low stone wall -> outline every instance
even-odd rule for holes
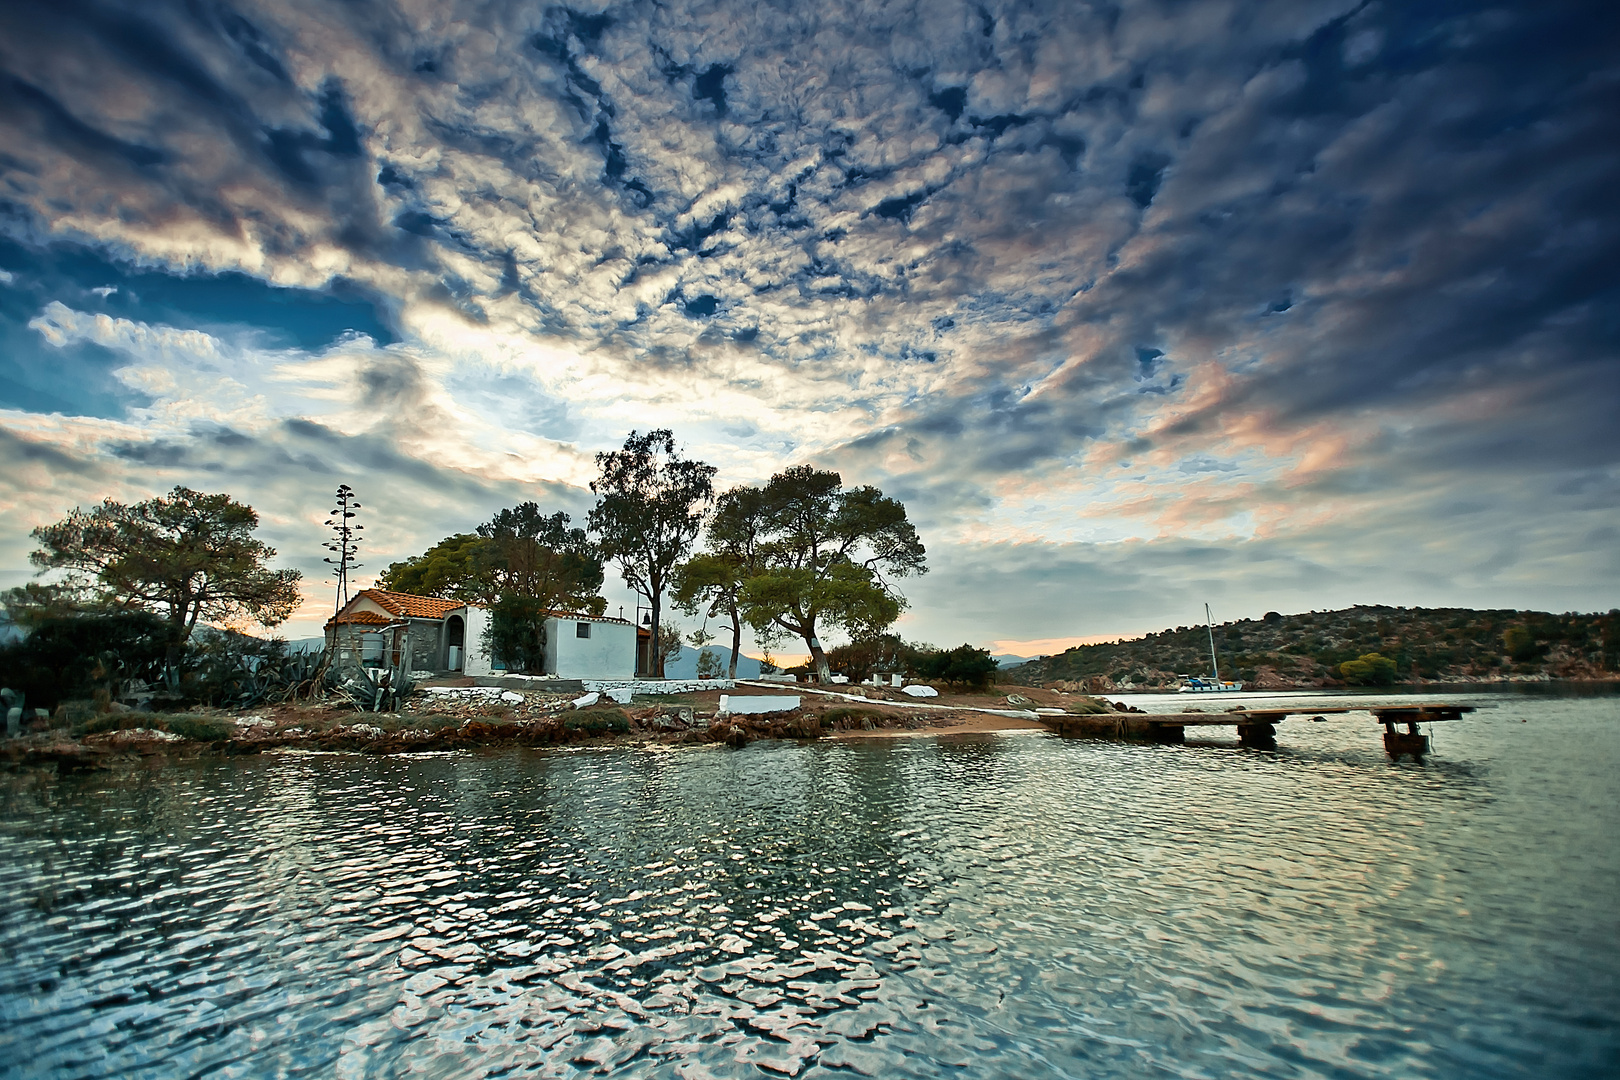
[[[635,694],[676,694],[716,690],[730,690],[736,687],[735,681],[728,679],[659,680],[641,679],[617,680],[588,680],[583,680],[583,690],[604,692],[617,689],[630,688]]]
[[[501,675],[474,676],[472,680],[476,687],[496,687],[534,692],[544,692],[564,694],[578,694],[587,688],[581,680],[511,674]]]

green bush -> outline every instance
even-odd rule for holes
[[[998,670],[998,665],[986,649],[979,649],[966,644],[955,648],[919,655],[916,664],[917,671],[924,679],[968,686],[981,689],[988,687]]]
[[[875,725],[881,725],[888,717],[883,713],[874,710],[855,707],[836,707],[821,713],[821,720],[824,725],[835,728],[840,726],[849,727],[859,727],[864,720],[871,719]]]
[[[183,714],[176,714],[164,718],[164,725],[168,731],[183,738],[199,741],[219,741],[230,737],[232,730],[230,725],[216,720]]]
[[[1344,662],[1339,665],[1340,674],[1350,685],[1369,685],[1386,686],[1394,684],[1397,668],[1396,663],[1377,652],[1363,654],[1357,659]]]
[[[584,711],[564,720],[565,729],[591,734],[627,733],[630,727],[628,717],[621,711],[616,709]]]
[[[0,684],[23,693],[31,706],[52,709],[64,699],[93,697],[97,692],[115,693],[121,680],[130,678],[155,679],[164,661],[169,630],[164,620],[148,613],[132,612],[113,615],[75,615],[41,619],[27,637],[0,648]]]
[[[120,730],[126,730],[146,726],[152,719],[149,714],[121,713],[112,713],[87,718],[76,725],[76,732],[82,734],[96,734]]]

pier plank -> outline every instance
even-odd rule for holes
[[[1041,714],[1036,718],[1057,734],[1121,738],[1145,736],[1160,741],[1179,741],[1186,727],[1237,727],[1244,744],[1272,749],[1276,725],[1294,717],[1306,720],[1318,717],[1362,713],[1385,727],[1387,734],[1398,723],[1407,725],[1411,734],[1402,738],[1416,739],[1415,724],[1461,719],[1476,707],[1449,703],[1428,703],[1409,705],[1384,706],[1260,709],[1214,713],[1192,712],[1157,714],[1122,712],[1080,715],[1059,715]],[[1385,738],[1391,753],[1397,752]],[[1403,743],[1401,752],[1411,752]]]

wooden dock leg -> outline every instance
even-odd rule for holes
[[[1253,724],[1240,724],[1237,728],[1241,746],[1259,749],[1272,750],[1276,749],[1275,725],[1270,723],[1257,723]]]
[[[1386,751],[1392,758],[1397,759],[1403,754],[1410,755],[1414,761],[1420,761],[1429,748],[1429,739],[1418,732],[1417,722],[1406,722],[1407,731],[1398,733],[1394,720],[1384,720],[1384,743]]]

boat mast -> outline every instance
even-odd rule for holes
[[[1221,686],[1213,634],[1212,616],[1209,606],[1206,602],[1206,620],[1209,637],[1212,666],[1214,677],[1214,681],[1217,687]]]

